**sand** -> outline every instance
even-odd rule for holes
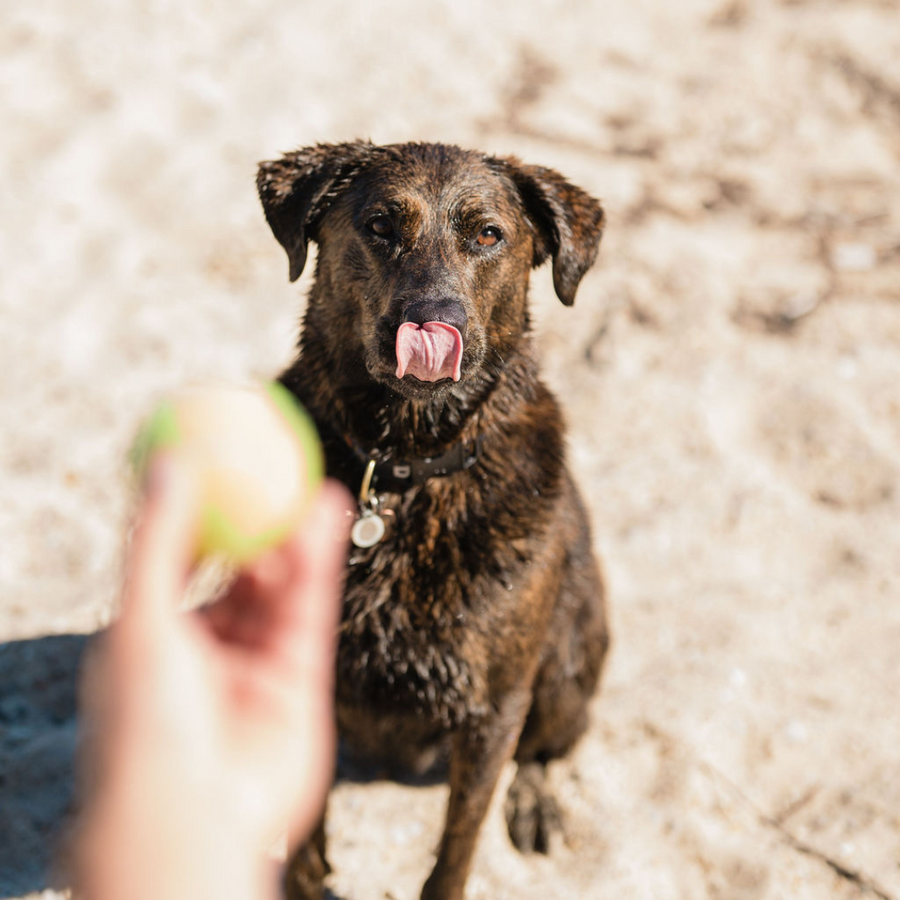
[[[353,139],[446,141],[555,167],[605,201],[609,224],[598,264],[583,283],[573,310],[557,303],[547,268],[534,273],[532,295],[545,373],[567,410],[572,464],[587,497],[610,587],[614,650],[588,735],[571,758],[551,768],[567,827],[547,856],[520,856],[505,835],[499,791],[484,827],[467,893],[469,899],[810,900],[900,896],[900,526],[900,4],[891,0],[664,0],[439,2],[140,2],[43,0],[4,8],[0,40],[3,212],[0,218],[0,428],[0,897],[59,896],[44,874],[52,833],[69,803],[75,727],[74,682],[82,636],[105,625],[114,606],[130,503],[124,455],[138,422],[161,394],[189,382],[271,377],[289,362],[310,277],[288,285],[286,259],[266,227],[253,189],[256,162],[309,142]],[[333,795],[330,834],[334,896],[364,900],[414,900],[433,860],[447,788],[341,782]]]

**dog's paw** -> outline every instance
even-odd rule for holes
[[[518,850],[524,853],[537,852],[547,854],[550,849],[551,837],[563,830],[562,816],[558,805],[547,787],[544,767],[537,762],[520,765],[506,798],[505,813],[510,838]]]

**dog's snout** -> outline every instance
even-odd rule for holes
[[[465,336],[467,321],[467,314],[460,301],[449,299],[415,301],[409,304],[404,313],[404,322],[411,322],[419,325],[423,325],[429,322],[439,322],[456,328],[460,335]]]

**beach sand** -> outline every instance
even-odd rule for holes
[[[138,2],[46,0],[5,9],[0,37],[3,214],[0,218],[0,484],[0,898],[59,895],[44,874],[53,832],[70,804],[76,665],[87,635],[105,625],[114,607],[131,502],[124,456],[138,423],[161,394],[186,383],[272,378],[290,361],[312,268],[290,286],[283,252],[268,231],[255,195],[255,164],[299,145],[360,138],[451,142],[556,168],[603,200],[609,221],[599,259],[569,310],[554,298],[548,267],[534,272],[532,296],[545,376],[561,398],[570,427],[569,458],[589,504],[609,583],[614,646],[589,733],[571,757],[550,767],[567,826],[547,856],[520,856],[506,837],[502,806],[508,770],[485,823],[467,892],[469,899],[844,900],[860,897],[900,898],[900,484],[900,4],[887,0],[664,0],[440,2]],[[332,796],[329,828],[334,896],[357,900],[414,900],[430,868],[442,824],[446,787],[341,781]]]

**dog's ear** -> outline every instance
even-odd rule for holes
[[[288,255],[290,264],[289,277],[292,282],[300,277],[306,262],[308,241],[316,238],[315,230],[318,220],[343,187],[349,182],[372,151],[373,145],[367,142],[320,144],[287,153],[279,160],[260,162],[257,175],[257,188],[267,221],[273,233]]]
[[[512,179],[523,201],[526,212],[534,227],[535,247],[533,265],[538,266],[550,255],[553,259],[553,280],[556,293],[564,305],[571,306],[574,302],[576,291],[583,276],[595,261],[603,231],[605,216],[600,203],[586,192],[565,180],[557,171],[541,167],[525,165],[515,158],[506,158],[498,161]]]

